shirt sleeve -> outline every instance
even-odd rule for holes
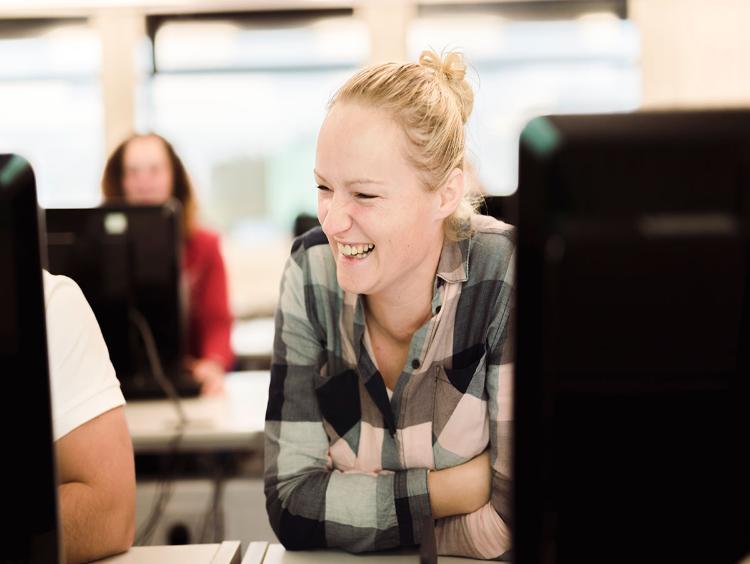
[[[218,236],[211,239],[206,252],[206,263],[200,296],[202,302],[199,307],[200,315],[201,354],[203,358],[213,359],[220,363],[226,370],[230,370],[234,362],[234,356],[231,346],[231,335],[232,317],[229,309],[228,300],[227,279],[225,265],[221,254]]]
[[[45,272],[44,277],[47,333],[53,420],[54,439],[58,440],[78,427],[101,414],[125,403],[108,351],[94,314],[77,284],[67,277],[53,276]]]
[[[436,521],[436,539],[439,554],[463,556],[472,558],[509,560],[511,544],[511,474],[513,371],[513,349],[514,259],[510,256],[493,321],[489,327],[488,348],[488,359],[485,380],[485,387],[490,424],[490,455],[492,467],[492,484],[490,501],[480,509],[470,514],[446,518]]]
[[[379,550],[420,543],[423,519],[431,517],[427,485],[427,470],[423,468],[373,474],[342,472],[332,468],[329,440],[324,427],[315,391],[325,357],[325,336],[318,333],[310,320],[315,317],[309,302],[328,290],[305,283],[302,266],[303,252],[300,247],[288,262],[283,276],[277,313],[273,361],[265,430],[265,483],[266,505],[271,525],[282,544],[288,549],[338,547],[354,552]]]

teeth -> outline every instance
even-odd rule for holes
[[[351,256],[359,258],[363,258],[374,248],[374,244],[352,245],[345,244],[340,246],[340,252],[346,256]]]

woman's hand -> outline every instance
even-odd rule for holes
[[[489,451],[487,450],[471,460],[459,466],[428,472],[428,488],[432,512],[435,519],[474,512],[483,506],[490,500],[492,473]]]
[[[224,393],[224,370],[220,363],[211,359],[200,359],[193,362],[190,367],[190,371],[197,382],[201,384],[201,395],[218,395]]]

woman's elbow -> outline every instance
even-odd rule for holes
[[[269,521],[279,541],[289,551],[323,548],[327,547],[325,536],[325,523],[292,514],[286,508],[275,512],[269,508]]]
[[[326,544],[321,544],[313,542],[297,533],[289,531],[278,533],[279,540],[286,550],[293,551],[299,551],[323,548],[327,548]]]

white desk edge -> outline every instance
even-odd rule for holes
[[[170,546],[136,546],[124,553],[96,561],[105,564],[240,564],[241,545],[240,541],[224,541],[218,544],[180,545]]]

